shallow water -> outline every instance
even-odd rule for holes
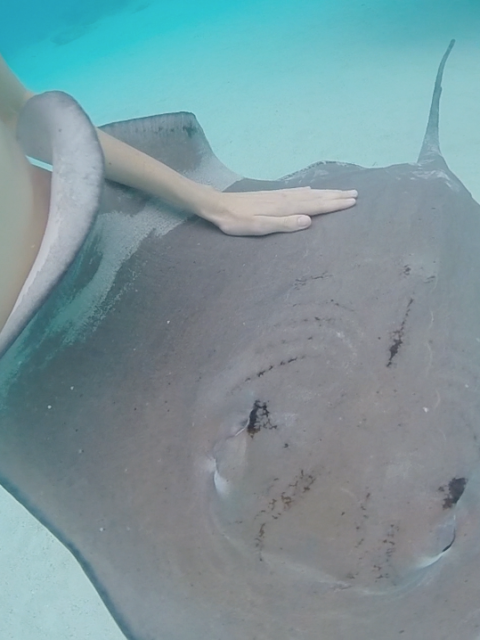
[[[97,124],[119,119],[178,110],[194,111],[219,157],[231,168],[250,177],[275,178],[320,159],[342,160],[372,166],[415,160],[422,141],[436,69],[450,38],[458,40],[445,72],[441,112],[441,145],[446,160],[479,201],[480,197],[480,41],[480,8],[474,0],[405,0],[400,3],[383,0],[246,0],[241,3],[198,0],[177,1],[105,0],[101,3],[44,0],[41,4],[22,0],[2,9],[7,28],[0,33],[0,50],[27,86],[36,91],[63,89],[76,97]],[[78,640],[123,638],[88,582],[64,548],[6,494],[0,494],[0,638],[30,640]]]

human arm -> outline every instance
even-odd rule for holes
[[[208,220],[230,235],[264,235],[270,233],[296,231],[310,226],[312,216],[348,208],[355,204],[357,191],[340,191],[316,190],[308,188],[240,193],[224,193],[205,185],[199,184],[176,172],[164,164],[124,143],[102,131],[97,130],[105,158],[107,178],[161,198],[173,206],[196,214]],[[0,56],[0,118],[14,130],[19,112],[25,102],[34,94],[25,88]]]

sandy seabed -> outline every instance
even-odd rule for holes
[[[216,12],[198,10],[186,13],[181,22],[165,14],[164,3],[160,0],[109,17],[78,31],[76,39],[55,36],[17,54],[8,61],[27,86],[37,92],[59,88],[75,96],[96,123],[187,109],[196,114],[220,160],[239,173],[256,178],[276,178],[321,159],[349,161],[370,167],[416,160],[422,142],[437,65],[452,36],[458,39],[445,72],[441,111],[441,147],[449,165],[480,202],[480,39],[480,10],[467,0],[388,2],[384,0],[328,0],[245,0],[240,8],[223,6]],[[0,639],[6,640],[119,640],[123,638],[89,582],[68,552],[9,495],[0,491]]]

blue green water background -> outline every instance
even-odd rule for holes
[[[479,200],[480,196],[480,6],[478,0],[252,0],[238,2],[223,0],[1,0],[0,51],[29,88],[35,91],[62,89],[75,95],[96,124],[167,111],[188,110],[195,112],[220,159],[235,170],[251,177],[274,178],[321,159],[342,160],[372,166],[415,160],[423,137],[434,78],[439,61],[451,37],[458,41],[446,68],[441,116],[441,145],[447,161]],[[120,640],[120,635],[95,593],[66,551],[8,496],[0,492],[0,640]]]
[[[462,141],[470,137],[468,149],[479,142],[478,112],[480,7],[477,0],[245,0],[240,3],[215,0],[105,0],[96,4],[93,0],[31,3],[21,0],[8,8],[12,26],[0,35],[0,48],[27,85],[36,91],[58,88],[68,91],[78,99],[96,123],[166,111],[194,110],[220,158],[239,172],[260,177],[275,177],[322,158],[337,159],[371,165],[415,160],[423,134],[435,71],[438,61],[452,36],[458,40],[447,69],[442,112],[442,141],[445,154],[471,189],[476,183]]]

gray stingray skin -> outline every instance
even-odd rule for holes
[[[180,220],[136,192],[109,184],[98,216],[79,253],[64,250],[71,266],[27,325],[0,361],[0,471],[2,484],[71,550],[95,585],[127,638],[137,640],[470,640],[480,636],[480,495],[478,434],[480,357],[480,207],[443,161],[438,146],[438,106],[445,55],[438,74],[425,141],[418,163],[371,169],[340,163],[319,163],[272,184],[239,180],[216,160],[197,122],[187,113],[115,124],[106,128],[192,176],[230,190],[300,186],[359,189],[357,208],[316,220],[309,232],[260,238],[229,238],[203,221]],[[39,96],[19,124],[42,117],[44,96]],[[90,125],[78,107],[78,127]]]

